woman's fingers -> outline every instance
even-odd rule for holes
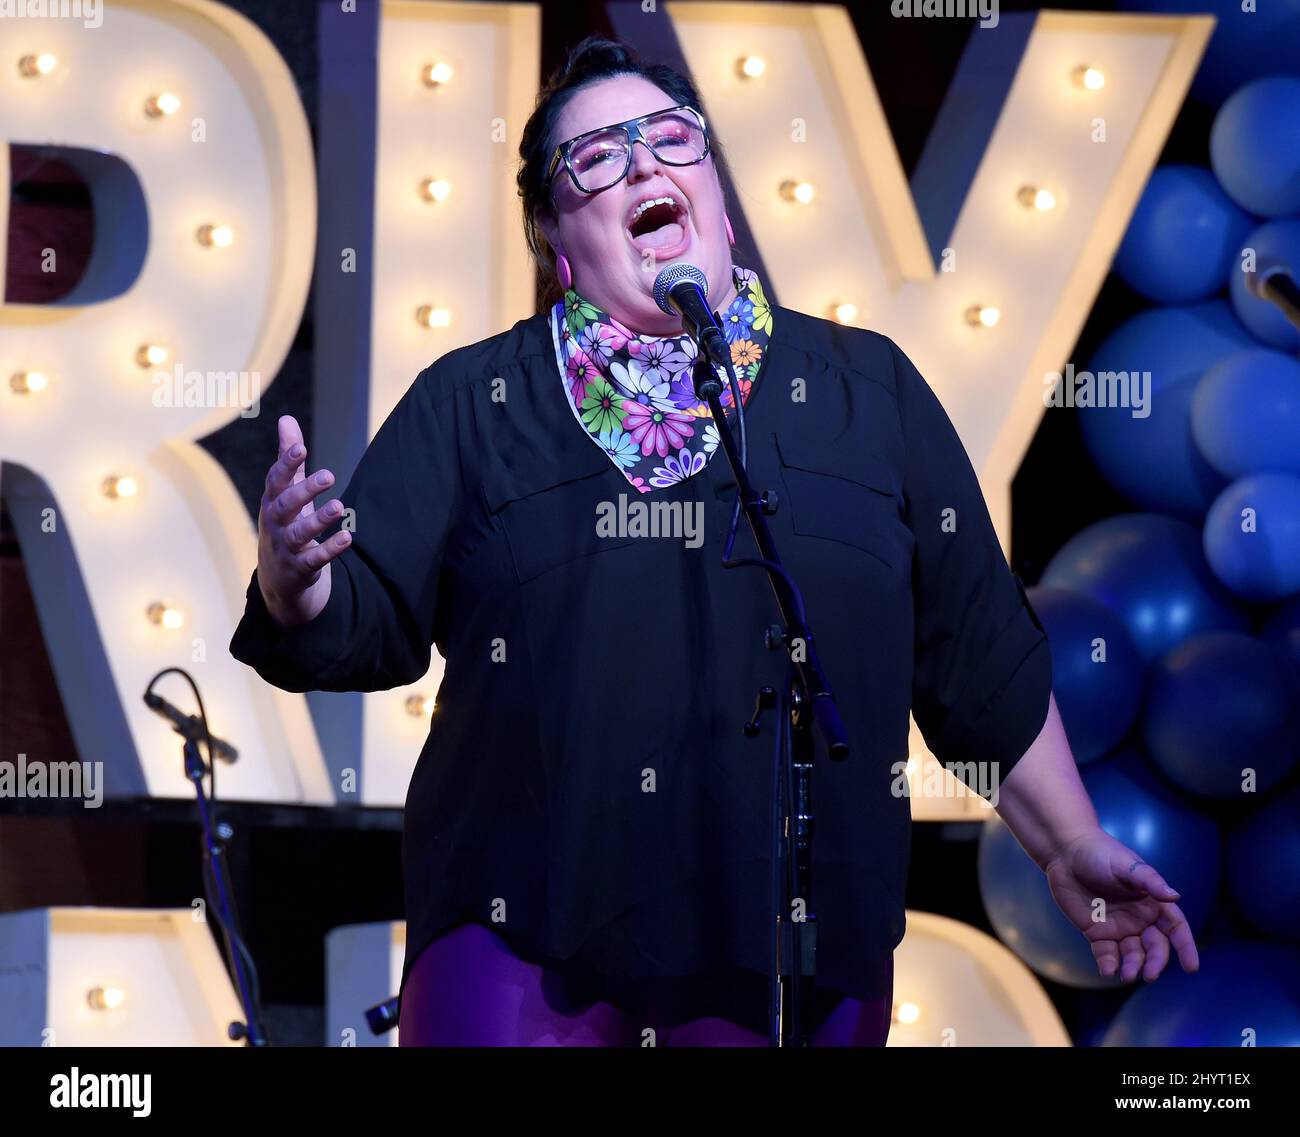
[[[267,510],[268,519],[276,526],[284,528],[305,511],[308,516],[311,511],[305,509],[316,496],[333,484],[334,478],[329,470],[318,470],[315,474],[295,482],[279,493],[269,504]]]
[[[1136,861],[1130,863],[1129,872],[1123,879],[1132,886],[1141,888],[1154,898],[1164,902],[1172,902],[1179,898],[1180,894],[1168,884],[1157,870],[1148,863]]]
[[[264,501],[273,502],[287,489],[304,478],[305,448],[300,443],[282,452],[268,470],[265,485]]]
[[[309,547],[297,557],[300,568],[307,573],[314,573],[334,559],[348,547],[351,541],[351,534],[345,530],[329,538],[326,542]]]
[[[1177,954],[1180,965],[1186,973],[1195,973],[1199,968],[1199,956],[1191,929],[1179,907],[1173,903],[1162,905],[1161,912],[1157,920],[1157,925],[1166,936],[1173,949]]]
[[[1101,976],[1110,977],[1119,973],[1122,982],[1130,982],[1141,972],[1147,982],[1153,981],[1161,974],[1175,953],[1184,972],[1193,973],[1199,969],[1199,957],[1192,932],[1183,914],[1175,903],[1161,904],[1159,914],[1154,923],[1144,928],[1140,936],[1128,936],[1118,940],[1091,940],[1091,948]]]
[[[1146,950],[1146,960],[1143,970],[1143,979],[1148,982],[1154,981],[1161,973],[1167,964],[1170,957],[1170,946],[1167,938],[1157,925],[1153,924],[1143,930],[1140,939]]]
[[[1145,959],[1145,953],[1140,939],[1136,936],[1126,936],[1120,942],[1120,950],[1122,957],[1120,977],[1123,982],[1130,982],[1136,978],[1142,967]]]
[[[290,415],[284,415],[279,418],[277,423],[279,444],[278,449],[279,455],[292,455],[300,459],[305,457],[306,450],[305,441],[300,428],[295,418]]]
[[[343,516],[343,503],[335,498],[317,511],[313,500],[335,482],[329,470],[320,470],[308,477],[306,471],[307,450],[297,420],[287,414],[278,420],[278,455],[267,474],[258,525],[258,574],[263,596],[275,619],[292,626],[314,617],[329,597],[331,578],[321,571],[351,543],[351,533],[342,531],[323,541],[318,541],[328,527]]]
[[[290,415],[282,415],[277,421],[279,441],[279,448],[282,453],[289,450],[295,445],[304,443],[301,429],[294,416]]]
[[[296,481],[302,481],[306,450],[299,426],[293,416],[285,415],[278,420],[279,446],[277,459],[269,469],[266,481],[266,498],[269,502],[275,499]]]
[[[340,500],[334,498],[319,509],[303,511],[285,527],[282,536],[285,546],[294,552],[300,551],[339,519],[343,513],[343,506]]]
[[[1104,977],[1110,977],[1117,972],[1119,965],[1119,957],[1118,946],[1114,940],[1099,940],[1090,942],[1094,958],[1098,965],[1099,974]]]

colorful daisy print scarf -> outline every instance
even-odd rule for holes
[[[646,493],[675,484],[702,471],[720,444],[718,429],[707,405],[695,395],[692,372],[698,348],[688,334],[664,337],[639,335],[570,289],[552,311],[552,331],[567,400],[582,428],[639,492]],[[773,315],[755,271],[733,265],[736,299],[720,314],[740,387],[742,404],[747,402],[770,338]],[[725,386],[721,401],[726,408],[732,404],[731,389]]]

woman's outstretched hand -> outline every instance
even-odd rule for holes
[[[297,419],[287,415],[279,418],[279,456],[268,472],[259,514],[258,581],[268,612],[277,623],[287,626],[298,626],[312,620],[325,606],[331,590],[331,561],[350,544],[351,534],[344,529],[321,544],[315,538],[340,519],[343,509],[341,501],[333,498],[317,511],[312,504],[315,497],[334,483],[332,472],[322,469],[307,478],[305,471],[306,449]]]
[[[1167,883],[1157,870],[1099,827],[1069,842],[1050,860],[1045,869],[1052,895],[1063,912],[1090,942],[1100,975],[1110,978],[1119,970],[1121,981],[1130,982],[1141,972],[1146,982],[1156,979],[1169,961],[1172,946],[1184,971],[1191,973],[1199,969],[1199,958],[1191,929],[1176,902],[1180,894]]]

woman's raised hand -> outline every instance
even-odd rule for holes
[[[308,478],[305,472],[306,447],[296,418],[286,415],[279,418],[279,456],[269,470],[259,512],[258,581],[268,612],[279,625],[296,626],[312,620],[326,606],[331,588],[331,561],[350,545],[351,533],[344,529],[323,543],[315,539],[342,516],[343,506],[337,498],[315,510],[312,500],[335,482],[331,472],[322,468]]]

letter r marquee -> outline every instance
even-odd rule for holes
[[[191,798],[177,738],[141,702],[148,679],[165,666],[183,666],[196,674],[214,732],[235,741],[244,759],[222,773],[223,797],[328,802],[334,797],[303,699],[269,687],[226,651],[256,552],[250,520],[227,475],[197,441],[239,416],[240,406],[156,406],[154,377],[135,360],[143,344],[168,349],[163,375],[250,372],[270,383],[288,353],[306,301],[316,229],[316,183],[308,126],[289,70],[262,32],[231,8],[202,0],[105,4],[100,27],[48,16],[0,19],[0,264],[8,231],[9,142],[64,146],[84,164],[97,217],[95,248],[79,288],[59,305],[0,305],[0,447],[6,496],[80,758],[104,763],[109,793]],[[87,284],[123,262],[139,263],[137,274],[82,300]],[[15,61],[33,52],[49,53],[58,63],[40,78],[22,77]],[[169,115],[147,115],[146,99],[166,91],[180,96],[180,107]],[[110,499],[100,487],[112,475],[134,478],[137,495]],[[204,246],[196,235],[207,224],[230,226],[229,247]],[[156,601],[173,607],[183,621],[175,628],[151,622],[145,613]],[[9,381],[19,371],[46,375],[46,389],[20,394]],[[158,690],[179,705],[191,705],[181,679],[168,676]],[[115,155],[111,168],[90,158]]]

